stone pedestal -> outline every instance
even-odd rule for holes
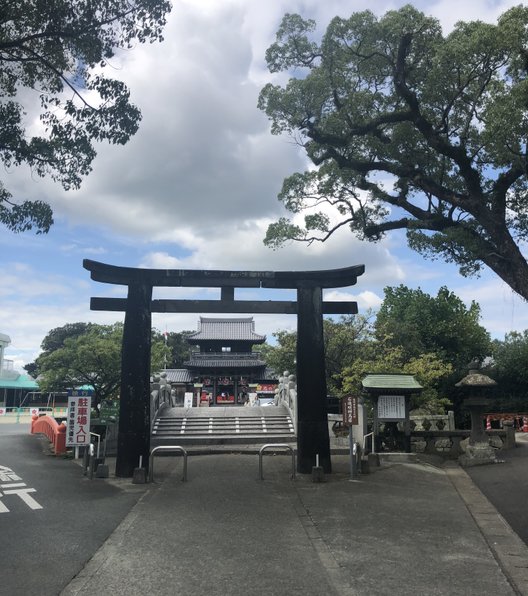
[[[496,463],[501,463],[496,457],[496,450],[486,441],[468,445],[465,453],[458,457],[460,465],[467,467],[485,464]]]
[[[322,466],[313,466],[312,469],[312,482],[317,483],[325,482],[325,477],[324,470]]]
[[[463,404],[469,410],[471,418],[471,433],[469,443],[464,454],[459,457],[459,463],[466,467],[492,463],[497,463],[496,454],[496,450],[491,445],[483,424],[484,412],[488,402],[484,398],[472,396],[464,400]]]

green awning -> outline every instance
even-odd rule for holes
[[[391,392],[398,391],[406,393],[412,393],[421,391],[423,388],[416,380],[413,375],[405,374],[368,374],[362,381],[363,388],[368,392],[375,392],[386,391]]]
[[[24,389],[30,391],[39,391],[39,385],[33,378],[28,375],[20,374],[17,378],[13,379],[0,378],[0,389]]]

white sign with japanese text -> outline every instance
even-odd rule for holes
[[[405,419],[405,396],[401,395],[380,395],[378,398],[378,406],[377,411],[378,419]]]
[[[7,411],[7,408],[1,407],[0,408],[0,416],[2,416],[6,415]]]
[[[91,395],[86,391],[75,391],[68,395],[68,410],[67,427],[66,446],[85,446],[90,444],[90,425],[91,403]]]

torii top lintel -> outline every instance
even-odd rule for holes
[[[289,289],[314,287],[327,288],[346,287],[357,284],[357,277],[363,274],[365,269],[364,265],[358,265],[339,269],[312,271],[241,271],[207,270],[159,269],[148,269],[114,266],[84,258],[83,267],[91,272],[91,279],[104,283],[124,285],[132,285],[143,284],[151,286],[190,287],[255,287]]]

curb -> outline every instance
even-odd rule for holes
[[[511,527],[475,484],[466,472],[456,464],[446,464],[445,472],[473,518],[501,569],[515,592],[520,596],[528,596],[528,547],[518,536]]]

